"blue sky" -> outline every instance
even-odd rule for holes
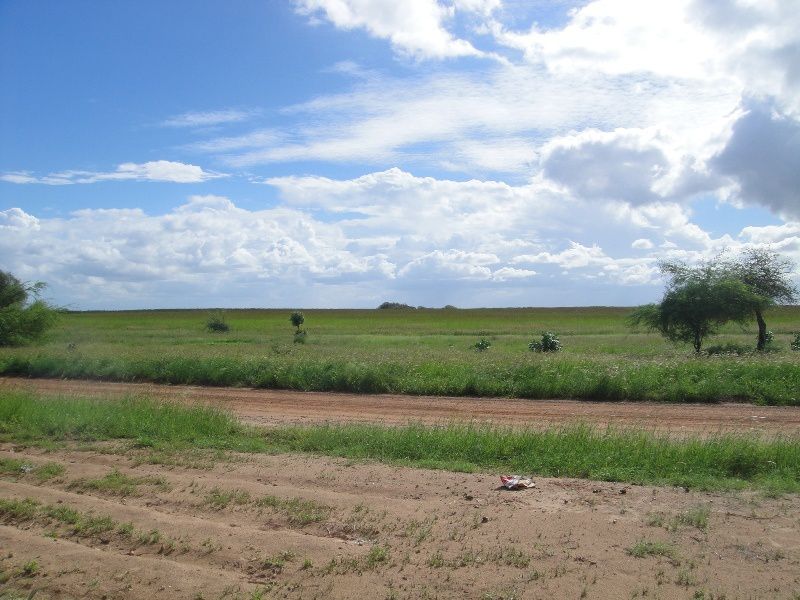
[[[656,264],[663,257],[693,261],[762,244],[800,261],[800,12],[793,1],[699,0],[654,1],[362,0],[106,2],[98,0],[49,3],[4,0],[0,6],[0,267],[28,280],[45,280],[51,300],[75,309],[237,306],[372,307],[387,299],[430,306],[627,305],[658,299],[663,287]]]

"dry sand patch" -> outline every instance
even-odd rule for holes
[[[497,474],[462,474],[295,455],[235,455],[208,468],[143,463],[149,451],[130,449],[121,454],[111,453],[115,446],[48,451],[0,446],[0,456],[36,465],[55,461],[65,467],[63,474],[39,484],[30,474],[6,475],[0,481],[0,499],[36,499],[42,506],[71,507],[86,515],[107,516],[131,530],[84,535],[43,516],[28,520],[0,517],[0,561],[6,590],[37,591],[36,598],[346,598],[712,598],[796,598],[800,589],[800,498],[767,498],[753,492],[713,494],[677,489],[559,479],[536,479],[537,487],[524,492],[501,491]],[[124,493],[85,486],[116,471],[127,479],[145,482]],[[309,520],[297,518],[297,506],[320,508]],[[707,526],[690,516],[707,514]],[[23,572],[34,561],[37,567],[33,573]]]

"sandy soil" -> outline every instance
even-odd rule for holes
[[[16,387],[50,393],[102,396],[138,394],[189,402],[202,402],[226,408],[246,421],[262,425],[296,423],[343,422],[376,422],[394,424],[413,422],[439,423],[449,421],[487,422],[504,425],[541,427],[582,421],[599,425],[636,426],[673,432],[712,433],[719,431],[747,431],[800,434],[800,407],[763,407],[744,404],[671,404],[553,400],[532,400],[485,398],[466,398],[318,393],[249,389],[65,380],[0,378],[0,388]]]
[[[148,599],[367,598],[477,598],[601,598],[798,598],[800,584],[800,497],[772,499],[751,493],[714,494],[563,479],[537,479],[535,489],[515,492],[499,490],[497,474],[457,474],[300,456],[231,456],[210,466],[202,455],[157,457],[142,449],[76,448],[49,452],[0,444],[0,458],[21,460],[33,467],[55,461],[66,468],[58,477],[40,483],[34,473],[8,473],[0,478],[0,499],[34,498],[44,506],[67,507],[130,524],[127,531],[75,534],[70,527],[43,516],[29,520],[0,515],[0,588],[0,597],[25,598],[36,589],[36,600],[70,598]],[[115,470],[141,481],[123,497],[86,484]],[[320,520],[304,524],[296,522],[297,509],[274,507],[275,499],[316,502]],[[653,554],[636,557],[630,553],[641,542],[662,543]],[[707,529],[685,517],[699,507],[709,510]],[[240,493],[227,504],[209,501],[233,490]],[[148,464],[152,460],[183,464]]]

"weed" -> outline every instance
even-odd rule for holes
[[[267,507],[283,513],[291,525],[304,526],[308,524],[321,521],[327,518],[331,511],[331,507],[312,501],[299,498],[281,498],[269,495],[260,498],[254,502],[257,507]]]
[[[445,565],[445,561],[441,552],[442,551],[437,551],[432,555],[430,556],[427,562],[428,566],[435,568],[440,568]]]
[[[37,561],[31,560],[23,565],[21,568],[21,574],[25,577],[31,577],[35,575],[40,571],[40,567]]]
[[[38,515],[40,504],[38,501],[28,498],[21,500],[16,500],[0,499],[0,517],[4,522],[19,521],[27,521],[32,520]]]
[[[134,495],[138,495],[138,485],[145,485],[153,486],[163,491],[168,490],[170,486],[163,477],[133,477],[120,472],[116,469],[113,470],[102,478],[90,479],[79,479],[72,482],[66,487],[71,490],[75,490],[80,492],[93,491],[123,497]]]
[[[367,569],[374,569],[379,565],[388,561],[389,557],[389,553],[388,548],[381,546],[373,546],[367,554],[364,560]]]
[[[227,507],[232,503],[236,505],[242,505],[250,502],[250,495],[248,491],[238,489],[228,490],[223,490],[215,486],[207,495],[204,501],[205,503],[215,509],[220,510]]]
[[[147,545],[152,545],[157,543],[161,540],[162,534],[158,529],[154,529],[147,532],[143,531],[139,533],[137,540],[140,544]]]
[[[689,587],[695,585],[697,581],[695,576],[689,568],[685,567],[679,570],[675,583],[682,586]]]
[[[627,549],[628,554],[636,558],[642,558],[650,556],[663,556],[675,560],[677,556],[677,552],[671,544],[662,542],[641,540],[636,542],[633,546]]]

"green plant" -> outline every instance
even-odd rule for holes
[[[307,330],[298,329],[294,334],[293,338],[293,342],[303,344],[306,342],[307,336]]]
[[[292,325],[299,331],[305,320],[303,313],[299,311],[295,311],[291,313],[291,314],[289,319]]]
[[[483,338],[472,346],[475,350],[479,352],[483,352],[487,350],[491,347],[491,342]]]
[[[769,299],[760,295],[729,271],[711,263],[691,268],[681,264],[664,263],[661,267],[663,273],[671,277],[665,294],[660,304],[649,304],[638,308],[628,317],[631,326],[643,325],[649,330],[658,332],[671,341],[692,343],[695,353],[699,354],[705,337],[716,332],[721,326],[730,321],[744,323],[754,312],[758,314],[770,303]]]
[[[723,344],[717,344],[706,348],[705,353],[709,355],[715,355],[746,356],[753,353],[752,347],[732,342],[728,342]]]
[[[794,351],[800,351],[800,332],[794,334],[795,336],[793,340],[790,344],[791,349]]]
[[[738,258],[722,263],[721,268],[730,273],[741,281],[754,293],[761,297],[763,301],[752,304],[752,310],[758,325],[757,351],[765,350],[771,341],[771,334],[768,330],[763,315],[764,310],[775,303],[792,303],[798,300],[798,290],[790,278],[795,272],[795,265],[791,260],[783,258],[777,253],[765,248],[751,248],[746,250]]]
[[[31,560],[23,565],[21,569],[22,575],[26,577],[31,577],[35,575],[40,569],[38,562],[35,560]]]
[[[662,542],[641,540],[626,550],[628,554],[636,558],[642,558],[650,556],[663,556],[668,558],[675,559],[677,555],[675,548],[671,544]]]
[[[208,317],[206,324],[206,328],[209,332],[218,333],[224,333],[229,331],[230,327],[226,321],[225,316],[223,311],[216,311]]]
[[[56,308],[39,299],[40,294],[46,286],[41,282],[30,284],[22,282],[10,273],[0,270],[0,346],[19,346],[39,340],[55,324],[58,313]]]
[[[544,332],[540,341],[536,340],[530,342],[528,345],[529,350],[535,352],[557,352],[561,350],[562,346],[557,334],[550,332]]]

